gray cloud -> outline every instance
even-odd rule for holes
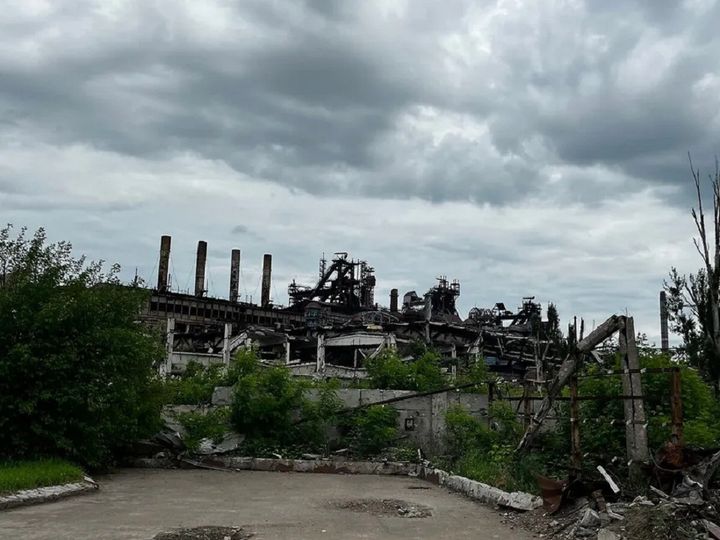
[[[129,155],[163,159],[180,151],[226,162],[240,172],[321,195],[338,193],[498,203],[544,194],[564,196],[543,170],[548,166],[602,167],[625,174],[625,191],[636,191],[648,185],[676,184],[685,178],[684,154],[689,150],[706,160],[720,144],[717,52],[720,42],[711,23],[720,12],[715,2],[592,2],[568,5],[534,5],[515,10],[499,10],[494,3],[451,2],[441,8],[430,4],[405,6],[383,3],[354,6],[329,2],[267,4],[259,1],[180,8],[127,1],[114,11],[99,4],[69,3],[44,15],[7,16],[1,21],[8,53],[0,58],[0,116],[5,123],[54,144],[80,143]],[[483,136],[461,129],[440,136],[443,122],[457,128],[461,121],[485,132]],[[434,112],[435,120],[419,126],[412,122],[420,107]]]

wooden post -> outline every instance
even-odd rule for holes
[[[580,477],[582,461],[580,445],[580,419],[578,397],[578,384],[577,377],[573,376],[570,383],[570,416],[571,438],[571,479],[576,479]]]
[[[621,356],[621,367],[624,371],[622,378],[624,395],[630,398],[624,400],[624,409],[626,425],[626,446],[630,469],[631,479],[639,480],[642,476],[640,464],[649,462],[649,455],[646,424],[639,361],[635,338],[633,317],[626,317],[624,327],[619,334],[619,344]]]
[[[672,371],[671,378],[671,406],[672,434],[671,441],[677,445],[684,445],[683,428],[682,403],[681,390],[681,373],[680,368],[676,368]]]

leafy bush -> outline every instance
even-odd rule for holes
[[[195,411],[178,414],[178,419],[185,431],[185,436],[183,439],[187,447],[191,450],[196,450],[201,440],[207,438],[211,439],[214,443],[219,443],[230,427],[229,422],[229,408],[225,407],[212,408],[206,412]]]
[[[372,384],[373,388],[424,391],[439,389],[447,385],[446,379],[442,372],[437,354],[431,351],[426,351],[417,360],[410,362],[403,361],[394,349],[385,349],[376,357],[366,361],[365,366]]]
[[[326,435],[330,422],[341,406],[333,386],[328,385],[321,389],[317,401],[312,401],[305,396],[310,386],[302,381],[292,377],[290,372],[284,365],[260,369],[254,356],[246,355],[236,363],[238,380],[235,384],[233,402],[231,408],[231,422],[235,429],[249,438],[248,444],[256,444],[262,447],[301,447],[307,450],[315,450],[323,448],[327,443]]]
[[[468,392],[487,393],[487,383],[489,376],[487,366],[482,358],[479,358],[464,369],[460,370],[457,375],[456,385],[461,385],[473,383],[477,385],[464,390]]]
[[[161,406],[154,366],[164,358],[161,341],[136,322],[147,299],[146,291],[119,285],[116,266],[104,274],[101,264],[72,258],[70,243],[47,244],[44,231],[40,229],[28,240],[23,230],[13,238],[8,227],[0,231],[0,459],[29,459],[58,455],[92,467],[104,466],[112,462],[116,454],[132,441],[150,434],[159,427]]]
[[[225,367],[221,364],[206,366],[191,360],[182,374],[168,378],[164,383],[163,396],[164,403],[175,404],[197,405],[210,403],[215,386],[225,385],[227,377]]]
[[[446,445],[450,456],[453,460],[457,460],[467,453],[475,451],[487,451],[496,440],[496,434],[489,429],[485,423],[475,418],[461,405],[456,405],[448,408],[445,416],[446,424]]]
[[[397,421],[398,413],[396,409],[382,405],[373,405],[357,410],[345,420],[345,426],[348,433],[348,440],[350,447],[354,454],[365,457],[375,455],[392,445],[398,436],[397,429]]]

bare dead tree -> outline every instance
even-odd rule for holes
[[[693,238],[693,243],[703,263],[703,267],[696,273],[688,276],[680,275],[674,267],[670,274],[670,284],[666,283],[665,287],[670,296],[669,308],[675,331],[683,335],[687,351],[695,347],[698,356],[705,356],[695,360],[718,389],[720,385],[720,165],[716,157],[714,174],[709,175],[712,191],[712,224],[707,221],[703,201],[702,184],[700,170],[695,168],[689,154],[688,157],[698,205],[690,211],[697,231],[697,236]],[[698,343],[691,343],[695,339]]]

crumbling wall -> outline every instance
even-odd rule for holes
[[[476,418],[487,421],[488,395],[482,394],[460,393],[453,390],[429,395],[410,397],[386,404],[398,411],[398,434],[430,454],[444,451],[445,423],[445,414],[448,408],[457,404],[462,405]],[[359,389],[337,389],[336,394],[347,409],[378,403],[407,396],[412,396],[416,392],[404,390]],[[230,405],[232,398],[232,389],[228,387],[217,387],[214,392],[212,400],[213,405]],[[319,393],[317,390],[310,390],[307,395],[311,399],[316,399]]]

